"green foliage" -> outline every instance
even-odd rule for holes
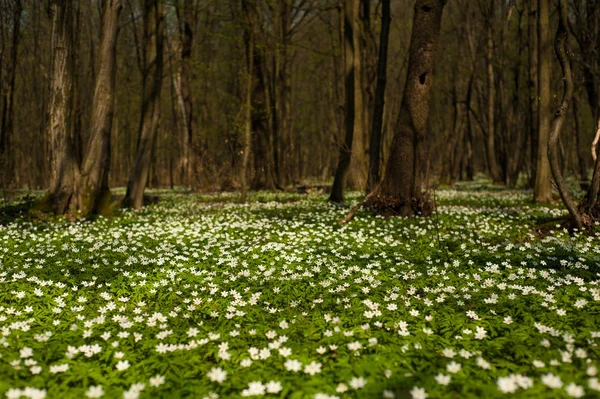
[[[438,214],[431,218],[384,218],[360,211],[350,225],[337,225],[349,209],[328,205],[325,195],[263,192],[251,193],[249,204],[238,204],[239,194],[197,195],[183,192],[155,191],[161,201],[138,211],[125,210],[91,221],[60,218],[34,219],[15,214],[0,224],[0,395],[15,395],[28,387],[44,391],[47,398],[93,397],[93,386],[101,386],[105,397],[200,398],[235,398],[254,392],[281,398],[332,398],[419,397],[418,386],[433,398],[500,397],[513,390],[516,397],[537,398],[577,396],[578,385],[591,397],[596,393],[593,377],[599,356],[598,236],[570,235],[559,227],[540,239],[533,229],[541,221],[565,215],[559,208],[531,205],[529,192],[465,188],[437,191]],[[561,378],[561,388],[548,387],[548,373]],[[20,209],[33,200],[25,199],[2,210]],[[349,199],[355,204],[361,196],[352,192]],[[300,371],[291,371],[293,361],[300,362]],[[451,377],[448,385],[441,385],[442,375]],[[221,383],[218,368],[227,373]]]

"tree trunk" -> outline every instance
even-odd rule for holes
[[[140,209],[143,205],[143,196],[148,180],[160,116],[160,101],[162,81],[163,59],[163,44],[165,24],[164,5],[161,0],[144,0],[144,32],[143,93],[140,129],[136,159],[128,181],[126,194],[122,206]]]
[[[369,163],[369,172],[367,186],[368,192],[372,191],[379,182],[381,178],[380,174],[381,154],[381,146],[383,127],[383,118],[385,103],[385,96],[387,77],[387,59],[389,34],[391,19],[390,0],[382,0],[382,16],[377,74],[377,82],[375,94],[373,117],[369,150],[370,154]]]
[[[50,210],[58,214],[62,214],[77,207],[77,191],[79,176],[79,169],[75,152],[75,144],[73,126],[73,98],[74,94],[73,79],[73,4],[72,0],[55,0],[49,5],[52,18],[52,53],[48,129],[50,157],[50,188],[41,204],[41,209]]]
[[[530,162],[531,172],[529,185],[532,189],[535,185],[535,181],[537,166],[538,138],[538,52],[537,29],[537,1],[533,0],[530,5],[528,20],[528,34],[529,38],[528,45],[529,73],[529,126],[530,148]]]
[[[583,220],[569,192],[565,182],[560,168],[557,150],[558,142],[562,127],[566,119],[567,114],[573,95],[573,82],[570,63],[567,46],[568,37],[567,0],[559,0],[559,23],[555,39],[555,49],[563,74],[563,78],[564,90],[561,105],[555,114],[550,133],[548,143],[547,153],[553,177],[564,205],[565,205],[574,221],[577,228],[581,230],[583,227]]]
[[[358,12],[359,0],[345,0],[344,5],[344,39],[343,43],[344,63],[345,91],[345,137],[340,149],[339,157],[330,196],[329,201],[336,203],[344,203],[344,189],[346,177],[348,173],[352,157],[352,149],[354,137],[356,130],[360,129],[360,119],[357,115],[358,103],[356,99],[356,94],[360,91],[360,87],[356,87],[360,80],[360,75],[356,70],[356,62],[355,58],[360,58],[360,54],[356,50],[357,35],[356,26],[356,20]]]
[[[102,34],[100,46],[100,65],[96,79],[93,101],[90,134],[82,166],[81,183],[79,191],[81,196],[80,208],[85,215],[106,214],[110,212],[110,202],[111,196],[108,181],[110,162],[111,133],[113,124],[116,70],[116,51],[119,17],[122,5],[120,0],[105,0],[102,21]]]
[[[534,189],[534,202],[547,203],[551,202],[552,198],[550,175],[550,166],[547,154],[548,140],[550,129],[552,111],[551,110],[551,90],[550,83],[551,75],[552,43],[550,35],[549,0],[538,0],[538,88],[539,92],[538,105],[538,147],[536,165],[536,173]]]
[[[580,186],[582,190],[589,190],[589,182],[588,171],[585,159],[581,151],[581,126],[578,101],[577,97],[573,97],[573,112],[575,127],[576,149],[576,153],[578,162],[578,166],[580,178]]]
[[[246,25],[244,33],[244,38],[246,53],[246,73],[245,102],[244,106],[245,112],[244,137],[242,153],[242,157],[240,171],[241,193],[241,202],[247,202],[248,186],[248,177],[252,136],[252,88],[255,41],[251,15],[254,4],[249,0],[242,0],[242,7],[244,11],[246,19]]]
[[[353,73],[354,81],[352,88],[354,91],[354,105],[353,109],[354,129],[350,165],[347,180],[347,184],[354,189],[365,190],[368,177],[368,154],[366,130],[365,99],[363,93],[363,70],[366,65],[362,65],[362,54],[361,31],[359,21],[359,16],[360,0],[345,0],[351,10],[352,14],[351,24],[352,46]],[[345,18],[349,18],[348,13]]]
[[[380,213],[404,216],[429,215],[432,211],[431,203],[423,192],[423,180],[421,174],[422,165],[424,161],[422,148],[425,143],[428,119],[431,102],[436,51],[439,39],[442,15],[446,0],[416,0],[409,54],[408,72],[396,130],[390,150],[385,176],[377,190],[379,190],[366,205]]]
[[[20,30],[21,18],[23,9],[21,0],[15,0],[13,6],[13,18],[11,47],[9,65],[7,76],[8,87],[4,90],[0,84],[0,92],[3,97],[0,102],[2,105],[2,113],[0,123],[0,188],[6,188],[12,183],[9,181],[10,176],[14,176],[14,158],[12,155],[12,138],[14,127],[14,102],[15,84],[18,56],[19,41],[21,34]],[[2,69],[0,66],[0,80],[3,79],[2,74]],[[0,57],[0,64],[2,60]]]
[[[195,131],[192,94],[192,70],[191,59],[194,37],[193,32],[195,13],[193,1],[185,0],[181,8],[180,34],[181,46],[181,63],[179,75],[177,81],[177,94],[179,107],[182,115],[182,151],[179,164],[182,181],[189,186],[192,187],[194,164],[193,142]]]
[[[493,21],[492,17],[495,11],[494,6],[494,0],[491,4],[491,11],[488,15],[487,26],[487,47],[486,60],[488,91],[488,106],[487,113],[488,119],[487,130],[486,149],[489,171],[494,183],[500,183],[502,180],[498,164],[495,143],[495,103],[496,89],[493,62],[494,52],[493,27]]]

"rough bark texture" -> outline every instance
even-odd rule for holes
[[[380,167],[381,161],[381,150],[383,127],[383,118],[385,103],[385,95],[387,79],[387,61],[389,34],[391,21],[390,0],[382,0],[382,17],[378,60],[377,73],[377,82],[374,101],[373,117],[370,142],[369,150],[370,154],[369,163],[369,173],[367,185],[367,190],[370,192],[381,179]]]
[[[12,179],[9,172],[13,170],[13,158],[11,154],[11,145],[14,127],[14,104],[15,82],[17,66],[18,52],[20,33],[21,17],[23,9],[21,0],[15,0],[13,6],[13,19],[11,45],[9,64],[7,75],[7,88],[3,89],[2,84],[0,84],[0,92],[2,96],[0,99],[1,110],[0,129],[0,188],[7,188],[10,184]],[[2,73],[2,67],[0,66],[0,80],[3,78]],[[2,63],[2,57],[0,57],[0,64]]]
[[[581,125],[579,111],[579,103],[577,97],[573,97],[573,114],[575,126],[576,149],[580,179],[580,186],[582,190],[589,190],[589,179],[587,165],[585,158],[581,150]]]
[[[163,40],[165,26],[164,5],[161,0],[144,0],[144,35],[143,90],[142,108],[139,138],[136,159],[128,181],[126,194],[122,206],[140,209],[143,205],[143,194],[148,181],[152,158],[160,117],[160,101],[162,81],[163,59]]]
[[[439,39],[441,22],[445,0],[417,0],[414,11],[413,27],[409,52],[408,72],[396,130],[393,139],[384,178],[376,193],[366,205],[380,213],[404,216],[429,215],[433,209],[423,190],[424,178],[420,175],[423,162],[423,147],[425,143],[428,119],[431,101],[436,50]]]
[[[551,202],[552,198],[550,174],[550,167],[547,152],[548,139],[550,130],[551,118],[552,113],[551,108],[551,91],[550,82],[551,76],[552,42],[550,34],[549,0],[538,0],[538,88],[539,92],[538,99],[538,147],[536,163],[536,172],[534,188],[534,202],[546,203]]]
[[[356,97],[357,91],[361,91],[356,86],[359,81],[359,75],[356,70],[356,63],[355,59],[360,57],[359,53],[356,51],[357,35],[355,22],[357,17],[359,2],[358,0],[345,0],[344,5],[344,39],[343,43],[344,63],[345,91],[345,134],[344,141],[340,147],[340,153],[329,200],[335,203],[344,203],[344,189],[346,177],[351,163],[353,142],[356,130],[360,128],[360,120],[357,116],[357,104]]]
[[[110,156],[111,136],[114,112],[115,83],[116,73],[116,51],[119,15],[122,7],[121,0],[106,0],[104,4],[100,50],[100,64],[96,80],[92,108],[92,114],[90,134],[82,166],[80,193],[81,199],[80,208],[85,215],[106,214],[110,212],[110,203],[111,195],[108,183],[108,178],[110,166]]]
[[[559,0],[559,23],[555,39],[555,49],[563,74],[563,82],[564,86],[561,104],[554,117],[548,142],[547,154],[549,159],[552,174],[562,200],[574,221],[577,228],[582,230],[583,226],[582,218],[569,192],[563,177],[559,162],[558,151],[558,143],[562,127],[565,121],[573,95],[573,81],[568,51],[566,46],[568,38],[568,24],[567,15],[568,13],[566,0]]]
[[[79,169],[75,152],[75,144],[73,126],[73,98],[74,94],[73,79],[73,0],[53,0],[50,5],[50,9],[52,20],[52,50],[51,77],[48,112],[48,129],[51,181],[49,190],[40,205],[42,209],[61,214],[77,208],[77,191],[79,176]]]

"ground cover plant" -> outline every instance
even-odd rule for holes
[[[463,186],[436,192],[437,212],[430,218],[382,218],[360,210],[350,225],[337,225],[349,208],[329,205],[324,194],[253,193],[248,204],[237,204],[237,194],[197,195],[167,191],[154,192],[161,200],[139,211],[121,211],[110,218],[101,217],[93,221],[21,216],[1,219],[0,232],[0,395],[9,398],[161,397],[228,398],[259,396],[278,398],[492,398],[509,396],[531,398],[599,397],[600,383],[597,378],[600,332],[599,235],[568,234],[554,219],[567,213],[559,207],[531,205],[529,192]],[[542,233],[535,228],[542,220],[546,227]],[[357,203],[360,197],[355,193],[350,202]]]

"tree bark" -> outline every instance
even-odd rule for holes
[[[136,159],[128,181],[126,194],[122,204],[125,207],[139,209],[143,206],[143,196],[148,180],[160,116],[160,102],[162,81],[163,59],[163,45],[165,24],[164,5],[161,0],[144,0],[144,33],[143,92],[140,129]]]
[[[566,0],[559,0],[559,23],[555,39],[555,49],[563,74],[563,85],[564,85],[562,102],[559,108],[556,112],[553,120],[548,142],[547,153],[553,177],[564,205],[565,205],[574,221],[577,228],[581,230],[583,227],[582,217],[577,208],[569,192],[563,177],[559,163],[557,149],[562,127],[565,121],[573,95],[573,81],[567,46],[568,36],[568,21],[567,16],[568,12]]]
[[[74,73],[73,66],[73,0],[53,0],[50,5],[50,10],[52,21],[52,50],[51,77],[48,116],[48,130],[50,157],[50,187],[41,204],[41,208],[59,214],[65,213],[77,207],[77,191],[79,176],[79,169],[75,152],[75,144],[73,126],[73,100],[74,96],[73,77]]]
[[[100,46],[100,64],[96,81],[92,106],[92,115],[90,133],[82,166],[81,181],[79,192],[81,197],[80,208],[85,215],[110,214],[110,205],[111,195],[108,183],[111,153],[111,136],[113,123],[116,71],[117,64],[116,55],[119,16],[122,8],[121,0],[105,0],[102,21],[102,34]]]
[[[360,54],[357,52],[356,45],[357,41],[356,20],[358,12],[359,0],[345,0],[344,5],[344,39],[343,43],[344,61],[345,93],[345,134],[344,141],[341,146],[336,170],[330,196],[329,201],[336,203],[344,203],[344,188],[352,157],[352,149],[355,133],[360,127],[361,121],[357,115],[358,103],[355,96],[361,87],[355,87],[360,80],[360,75],[356,70],[356,58],[360,58]]]
[[[487,47],[486,60],[488,91],[487,128],[486,149],[489,171],[494,183],[498,183],[502,182],[499,166],[498,165],[495,144],[495,106],[496,88],[493,63],[494,56],[493,23],[493,16],[495,12],[495,2],[492,0],[490,7],[491,11],[487,14]]]
[[[252,97],[254,53],[255,44],[254,37],[254,32],[252,26],[251,9],[254,5],[251,0],[242,0],[242,6],[246,19],[246,25],[244,33],[244,38],[246,53],[246,75],[245,98],[244,111],[245,109],[244,126],[244,137],[242,153],[242,157],[240,171],[241,195],[241,203],[247,202],[248,188],[248,178],[252,136]]]
[[[372,191],[381,178],[380,174],[381,154],[381,145],[383,129],[383,118],[385,103],[385,95],[387,79],[387,61],[389,34],[391,19],[390,0],[382,0],[382,16],[380,38],[377,72],[377,82],[375,94],[372,126],[369,150],[370,154],[369,163],[369,172],[367,186],[368,192]]]
[[[536,174],[534,188],[534,202],[547,203],[551,202],[552,198],[550,175],[550,166],[547,154],[548,139],[550,130],[551,118],[551,86],[550,88],[552,50],[551,46],[549,8],[549,0],[538,0],[538,88],[539,92],[538,99],[538,147],[536,163]]]
[[[193,141],[195,133],[194,112],[192,94],[192,70],[191,59],[194,40],[194,22],[195,16],[194,1],[184,0],[181,8],[180,29],[181,51],[181,64],[177,84],[177,92],[178,102],[182,115],[182,150],[179,164],[182,181],[189,186],[192,187],[194,164]]]
[[[17,67],[19,42],[21,35],[20,29],[21,21],[21,16],[23,12],[22,0],[15,0],[13,6],[13,19],[10,57],[7,77],[8,87],[4,90],[0,84],[0,92],[3,98],[0,101],[2,105],[2,113],[0,123],[0,188],[7,188],[10,184],[10,176],[14,174],[14,159],[12,155],[12,139],[14,127],[14,100],[16,73]],[[0,66],[0,80],[3,79],[2,74],[2,69]],[[2,60],[0,57],[0,64]]]
[[[529,111],[528,115],[529,121],[530,153],[530,167],[531,173],[529,181],[529,185],[532,189],[535,185],[537,165],[538,139],[538,64],[537,7],[537,1],[530,1],[528,20],[528,38],[529,80]]]
[[[576,148],[576,152],[578,163],[579,172],[580,178],[580,186],[582,190],[589,190],[589,180],[588,171],[585,159],[581,151],[581,125],[579,111],[579,102],[577,97],[573,97],[573,114],[575,126]]]
[[[408,72],[396,130],[391,147],[384,178],[376,193],[366,205],[379,213],[404,216],[429,215],[432,211],[431,203],[423,192],[423,179],[421,175],[421,169],[424,161],[422,148],[425,143],[428,119],[431,103],[435,57],[439,39],[443,9],[446,4],[446,0],[417,0],[414,10],[413,27],[409,52]]]

